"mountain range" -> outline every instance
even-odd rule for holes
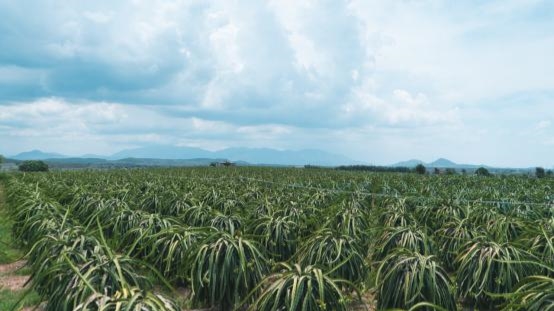
[[[49,153],[36,150],[20,153],[9,158],[17,160],[57,160],[55,162],[67,162],[70,158],[74,161],[81,162],[85,159],[96,162],[100,160],[117,161],[133,159],[182,160],[188,159],[219,160],[227,160],[235,162],[240,161],[244,163],[257,164],[292,165],[303,165],[308,164],[326,166],[357,164],[361,163],[342,155],[313,149],[297,150],[279,150],[267,148],[229,148],[217,151],[210,151],[198,148],[190,147],[179,147],[164,145],[156,145],[124,150],[107,156],[88,154],[78,157],[71,157],[56,153]]]
[[[21,153],[7,158],[14,160],[46,160],[49,165],[60,167],[71,167],[75,168],[90,167],[125,167],[148,166],[206,166],[213,162],[222,162],[228,160],[241,165],[271,165],[300,166],[308,164],[321,166],[362,165],[367,164],[342,155],[314,149],[296,150],[279,150],[267,148],[229,148],[217,151],[210,151],[193,147],[180,147],[164,145],[154,145],[150,146],[123,150],[111,155],[104,155],[86,154],[78,157],[36,150]],[[399,162],[388,166],[393,167],[404,167],[413,168],[421,163],[428,168],[450,168],[458,170],[466,169],[470,171],[482,167],[499,171],[513,171],[528,170],[532,168],[495,168],[487,165],[459,164],[444,158],[440,158],[432,162],[426,162],[416,159]]]
[[[393,167],[407,167],[412,168],[420,164],[422,164],[427,167],[432,168],[442,168],[465,169],[475,169],[480,167],[491,168],[491,167],[485,165],[463,164],[459,164],[444,158],[440,158],[432,162],[426,163],[423,161],[417,159],[413,159],[406,161],[399,162],[391,165]]]
[[[33,151],[23,152],[18,154],[14,156],[9,157],[9,158],[19,160],[36,160],[53,159],[66,158],[68,157],[58,153],[51,153],[43,152],[39,150],[31,150]]]

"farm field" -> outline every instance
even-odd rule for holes
[[[319,169],[218,167],[210,168],[110,170],[104,171],[76,171],[7,175],[2,181],[6,198],[4,209],[11,221],[14,242],[26,256],[32,294],[41,298],[45,310],[188,310],[192,309],[243,310],[554,310],[554,179],[517,176],[434,175],[354,172]]]

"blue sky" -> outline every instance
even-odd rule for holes
[[[281,149],[320,149],[340,153],[369,163],[388,164],[414,157],[428,162],[443,156],[455,161],[504,166],[554,166],[554,3],[550,1],[518,0],[484,1],[397,0],[385,1],[354,0],[350,1],[169,1],[137,0],[123,1],[1,0],[0,11],[0,153],[9,155],[33,149],[76,155],[89,153],[108,154],[127,148],[155,144],[191,146],[214,150],[230,147],[267,147]]]

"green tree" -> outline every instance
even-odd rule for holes
[[[426,173],[426,167],[422,164],[418,164],[415,168],[415,172],[422,175]]]
[[[48,166],[45,162],[38,160],[30,160],[26,161],[23,161],[19,166],[19,170],[23,172],[44,172],[49,170]]]
[[[454,175],[456,174],[456,170],[453,168],[447,168],[445,172],[447,176],[448,175]]]
[[[491,175],[489,171],[485,168],[483,167],[479,167],[475,172],[476,175],[483,176],[489,176]]]
[[[0,164],[4,162],[4,156],[0,154]]]
[[[536,177],[539,178],[544,178],[546,175],[545,169],[541,167],[536,167],[535,172]]]

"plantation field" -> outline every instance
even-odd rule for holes
[[[26,256],[32,292],[43,300],[45,310],[186,310],[200,308],[227,310],[460,310],[554,310],[554,179],[517,176],[431,175],[350,172],[322,169],[217,167],[213,168],[153,169],[59,172],[9,175],[3,181],[7,199],[6,206],[15,243]]]

